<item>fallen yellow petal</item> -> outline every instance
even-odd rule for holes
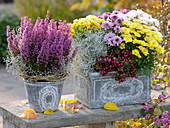
[[[67,105],[64,105],[63,108],[65,110],[67,110],[71,108]]]
[[[119,110],[118,106],[114,103],[112,102],[108,102],[104,105],[104,109],[109,110]]]
[[[20,118],[28,120],[38,119],[38,118],[35,111],[32,109],[28,109],[24,110],[24,111],[20,116]]]
[[[75,109],[73,104],[72,109],[72,113],[76,113],[80,110],[79,109]]]
[[[49,115],[53,115],[54,113],[52,109],[48,109],[44,111],[44,114]]]
[[[63,104],[63,100],[61,98],[59,104],[62,105]]]
[[[72,104],[77,103],[77,100],[63,100],[63,103],[68,104]]]

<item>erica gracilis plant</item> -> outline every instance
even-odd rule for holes
[[[17,34],[14,30],[10,31],[10,27],[8,25],[7,30],[7,37],[9,51],[11,56],[7,59],[7,65],[8,69],[10,69],[17,68],[21,75],[38,76],[45,76],[59,74],[63,74],[67,72],[67,66],[70,62],[74,56],[76,51],[75,50],[71,56],[70,52],[71,54],[72,39],[70,35],[70,25],[65,22],[67,21],[58,21],[50,20],[50,11],[47,11],[47,14],[45,19],[37,18],[36,22],[32,24],[32,20],[27,17],[23,17],[21,20],[19,32]]]

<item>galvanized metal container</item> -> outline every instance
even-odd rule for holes
[[[58,107],[61,96],[63,85],[63,81],[51,82],[32,82],[24,81],[25,89],[26,89],[26,93],[27,95],[30,108],[35,110],[37,112],[43,112],[48,109],[52,109],[54,111],[58,109]]]
[[[151,83],[151,78],[146,75],[142,75],[137,78],[130,78],[132,77],[127,78],[124,82],[119,83],[119,82],[115,80],[113,76],[101,76],[100,74],[94,73],[89,73],[89,76],[84,76],[76,74],[74,75],[75,95],[78,101],[90,108],[102,108],[106,102],[113,102],[117,104],[118,105],[128,105],[132,104],[141,103],[148,101],[150,99],[151,91],[149,86]]]

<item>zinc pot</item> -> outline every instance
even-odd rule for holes
[[[105,76],[101,76],[100,73],[89,73],[89,76],[84,76],[77,74],[74,75],[74,76],[75,96],[77,100],[86,106],[90,108],[102,108],[106,102],[113,102],[117,104],[118,105],[128,105],[132,104],[143,103],[149,100],[150,99],[151,91],[149,86],[151,83],[151,78],[146,75],[140,75],[136,78],[127,77],[125,81],[120,83],[114,79],[114,77],[109,75]]]
[[[24,83],[28,100],[29,105],[31,109],[33,109],[37,112],[43,112],[48,109],[53,109],[51,110],[56,111],[58,108],[59,102],[61,97],[63,86],[63,81],[51,82],[32,82],[24,81]]]

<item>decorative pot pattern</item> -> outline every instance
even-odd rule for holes
[[[57,110],[58,108],[59,103],[61,96],[63,85],[63,81],[57,82],[30,82],[24,81],[24,83],[26,90],[29,104],[30,108],[34,109],[37,112],[43,112],[48,109]]]
[[[103,107],[104,104],[108,102],[113,102],[117,104],[118,105],[127,105],[132,104],[141,103],[145,102],[150,99],[150,90],[149,86],[151,83],[151,79],[146,75],[138,76],[138,78],[128,78],[123,82],[120,83],[117,81],[111,76],[92,76],[84,77],[79,75],[75,75],[74,79],[75,91],[75,96],[78,100],[79,101],[87,106],[87,107],[92,108],[99,108]]]

